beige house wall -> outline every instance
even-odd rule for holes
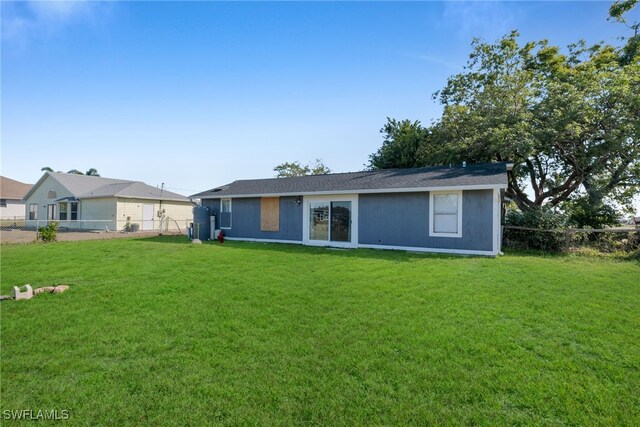
[[[47,221],[47,204],[56,204],[56,214],[58,211],[58,204],[55,200],[66,197],[71,197],[72,195],[68,190],[57,181],[50,176],[47,177],[40,186],[39,185],[26,201],[25,199],[25,207],[23,215],[25,216],[27,226],[34,227],[38,225],[44,225]],[[37,204],[37,220],[29,220],[29,206],[32,204]]]
[[[0,219],[12,220],[17,219],[21,220],[25,218],[25,205],[23,201],[18,200],[6,199],[6,207],[0,207]]]
[[[105,230],[114,231],[116,228],[116,208],[117,204],[115,198],[99,198],[95,199],[84,199],[79,204],[79,209],[78,218],[81,222],[79,228],[86,229]],[[65,226],[65,221],[60,221],[61,226]]]
[[[137,224],[139,230],[143,230],[143,205],[153,205],[153,230],[159,231],[162,224],[162,231],[182,231],[184,234],[187,223],[192,222],[193,212],[193,204],[189,202],[179,202],[137,199],[130,199],[118,198],[117,206],[118,230],[123,230],[128,220],[131,225]]]

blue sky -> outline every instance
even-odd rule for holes
[[[418,119],[425,124],[438,117],[441,108],[430,96],[444,85],[448,76],[459,71],[466,61],[473,36],[493,41],[515,28],[522,32],[522,41],[545,39],[563,46],[581,39],[617,43],[617,36],[626,34],[623,27],[606,20],[610,2],[300,3],[127,2],[122,3],[2,2],[1,103],[2,175],[26,182],[36,182],[44,165],[60,170],[97,168],[103,176],[140,180],[154,186],[163,183],[170,189],[186,195],[238,179],[272,177],[274,165],[287,161],[321,159],[336,172],[360,170],[383,140],[378,132],[388,117]]]

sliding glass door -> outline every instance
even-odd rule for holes
[[[309,200],[307,204],[307,220],[308,229],[305,236],[308,243],[315,244],[333,245],[331,242],[339,243],[335,246],[351,246],[352,240],[352,225],[353,213],[351,200],[331,200],[331,198],[320,200]]]
[[[351,201],[340,201],[338,202],[331,202],[331,226],[330,239],[331,241],[346,242],[351,242]]]
[[[329,202],[309,202],[309,239],[312,240],[324,241],[329,240]]]

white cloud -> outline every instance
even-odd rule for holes
[[[500,37],[515,28],[519,13],[512,2],[507,7],[504,3],[485,1],[468,1],[464,2],[446,2],[443,15],[444,20],[444,24],[455,29],[458,37],[462,39],[469,39],[476,37],[491,41]]]
[[[456,70],[461,68],[461,65],[457,65],[452,62],[446,60],[437,56],[426,54],[408,54],[409,57],[420,60],[425,61],[437,65],[450,69]]]
[[[97,17],[112,9],[113,3],[95,2],[84,0],[63,1],[59,0],[41,1],[2,1],[2,37],[3,41],[19,44],[23,44],[29,39],[37,36],[54,34],[71,25],[94,23]]]

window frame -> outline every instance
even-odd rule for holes
[[[0,200],[0,207],[7,207],[7,199],[3,198],[1,199]]]
[[[29,212],[28,210],[29,215],[28,216],[29,220],[37,220],[38,218],[38,204],[33,203],[28,205],[29,207]],[[33,217],[32,219],[32,215],[33,213]]]
[[[47,221],[58,221],[56,213],[56,208],[57,204],[53,203],[47,205]]]
[[[461,238],[462,234],[463,190],[449,190],[447,191],[433,191],[429,193],[429,236],[435,237]],[[435,201],[434,199],[436,195],[456,195],[457,199],[457,233],[434,232],[434,228],[435,216],[440,214],[435,212]]]
[[[61,221],[67,221],[68,215],[69,206],[68,202],[59,202],[58,207],[58,219]],[[64,207],[64,212],[63,209],[63,205]],[[64,217],[63,219],[63,215],[64,213]]]
[[[78,221],[79,203],[77,202],[69,202],[69,216],[70,220],[74,221]],[[75,211],[74,209],[75,206]]]
[[[220,201],[220,229],[223,229],[228,230],[232,228],[232,199],[230,198],[221,198]],[[222,220],[222,213],[228,213],[225,211],[223,211],[223,202],[226,202],[224,201],[228,201],[229,211],[228,209],[229,217],[229,226],[227,227],[223,227],[221,222]]]

